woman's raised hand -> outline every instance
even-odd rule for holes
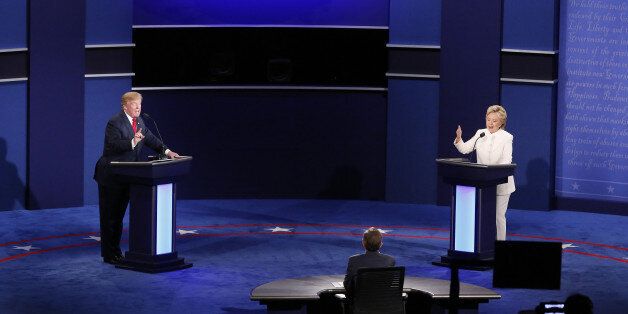
[[[462,140],[461,135],[462,137],[462,131],[460,125],[458,125],[458,127],[456,131],[456,136],[455,143],[457,143]]]

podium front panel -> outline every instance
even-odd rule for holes
[[[171,253],[173,249],[173,183],[158,185],[157,188],[157,193],[156,238],[156,254],[162,254]]]
[[[476,187],[458,185],[455,187],[454,214],[453,220],[454,236],[454,245],[453,249],[456,251],[469,252],[475,252],[476,216]]]

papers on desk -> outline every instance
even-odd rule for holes
[[[331,284],[336,288],[343,288],[344,286],[343,287],[343,282],[332,282]]]

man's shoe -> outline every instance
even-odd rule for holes
[[[103,258],[103,261],[110,264],[115,265],[121,264],[124,258],[122,255],[113,255],[115,256],[107,257]]]

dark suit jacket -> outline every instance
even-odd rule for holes
[[[354,282],[354,278],[357,274],[357,270],[360,268],[389,267],[395,266],[395,259],[391,256],[379,253],[379,252],[366,251],[364,254],[360,254],[352,256],[349,258],[346,275],[343,283],[348,295],[351,295],[353,287]]]
[[[95,167],[94,179],[101,185],[117,185],[115,178],[109,171],[109,163],[112,161],[138,161],[142,147],[146,145],[156,151],[163,153],[166,149],[162,142],[147,128],[142,118],[137,118],[138,124],[136,129],[141,129],[145,137],[133,148],[131,142],[134,136],[133,128],[124,111],[121,111],[109,120],[106,126],[103,153]]]

